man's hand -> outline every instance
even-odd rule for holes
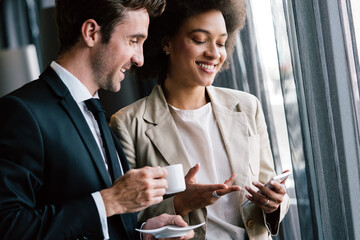
[[[187,226],[187,224],[179,215],[175,215],[163,214],[162,215],[149,219],[143,227],[142,229],[146,230],[159,228],[168,225],[175,225],[183,227]],[[190,239],[194,237],[194,232],[195,231],[191,230],[186,234],[188,235],[178,238],[171,238],[174,239]],[[142,234],[142,239],[145,240],[155,240],[156,238],[149,234]]]
[[[194,178],[196,174],[200,169],[200,165],[196,164],[193,168],[191,168],[185,177],[186,187],[185,191],[177,194],[174,198],[174,207],[177,214],[184,216],[195,209],[202,208],[209,205],[215,203],[218,199],[211,194],[216,190],[216,194],[220,197],[229,193],[236,191],[240,191],[241,189],[239,186],[233,185],[236,175],[232,175],[229,179],[224,182],[224,184],[200,184],[195,182]]]
[[[105,206],[107,217],[117,214],[136,212],[144,209],[151,205],[161,202],[165,193],[165,189],[167,185],[167,181],[163,178],[167,175],[166,169],[159,167],[145,167],[140,169],[134,169],[130,170],[124,175],[115,181],[113,185],[110,188],[100,191]]]

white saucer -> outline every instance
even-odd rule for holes
[[[191,230],[199,227],[205,224],[205,222],[202,223],[197,225],[188,226],[184,227],[180,227],[175,225],[170,225],[164,226],[160,228],[148,230],[140,229],[134,229],[137,231],[144,233],[153,235],[156,238],[169,238],[185,236],[189,230]]]

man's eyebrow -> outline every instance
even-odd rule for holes
[[[196,29],[195,29],[191,31],[190,31],[189,35],[190,34],[197,32],[201,32],[207,34],[212,34],[210,32],[204,29],[198,28]],[[228,36],[228,34],[226,33],[224,33],[219,36]]]
[[[134,34],[129,36],[131,38],[147,38],[147,36],[143,34]]]

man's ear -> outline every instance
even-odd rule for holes
[[[101,41],[101,38],[100,27],[94,19],[89,19],[85,21],[82,26],[81,29],[82,38],[84,42],[88,47],[92,47],[94,46],[96,42]]]

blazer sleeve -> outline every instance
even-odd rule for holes
[[[103,238],[99,217],[95,203],[91,195],[82,197],[77,199],[69,199],[67,202],[59,204],[47,204],[43,202],[42,193],[42,186],[45,186],[44,178],[46,174],[47,163],[44,158],[47,144],[43,142],[41,130],[35,118],[31,112],[22,101],[15,97],[1,97],[0,102],[1,115],[0,113],[0,239],[69,239],[77,238],[86,239],[83,237],[98,239]]]
[[[274,175],[274,166],[273,161],[267,128],[263,111],[259,100],[257,100],[257,112],[255,117],[256,121],[257,131],[260,137],[260,166],[259,181],[264,183],[269,181]],[[289,198],[287,194],[284,195],[283,201],[280,205],[279,209],[273,213],[271,217],[267,214],[263,212],[263,217],[265,225],[269,232],[273,235],[277,235],[279,229],[280,223],[283,219],[288,211],[289,205]]]
[[[113,115],[110,120],[110,126],[113,131],[121,144],[121,146],[126,156],[129,165],[131,169],[133,168],[137,168],[136,163],[136,148],[134,140],[133,140],[128,131],[122,124],[118,117],[115,115]]]

